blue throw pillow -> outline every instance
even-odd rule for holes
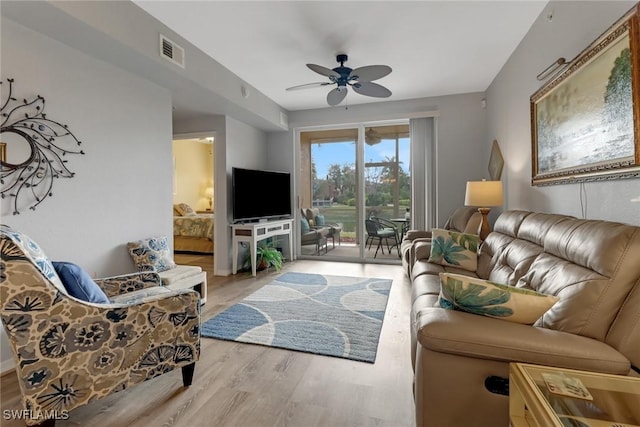
[[[82,268],[72,263],[64,262],[53,262],[54,269],[60,278],[68,293],[74,297],[88,302],[99,303],[111,303],[106,295],[102,290]]]
[[[304,233],[310,231],[310,226],[308,221],[306,217],[301,217],[301,232]]]
[[[324,226],[325,224],[325,219],[324,215],[316,215],[315,217],[316,225],[319,226]]]

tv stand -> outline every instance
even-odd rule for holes
[[[232,273],[236,275],[238,267],[238,244],[241,242],[247,242],[250,246],[250,250],[252,271],[252,275],[256,277],[256,261],[257,243],[268,238],[280,235],[288,235],[288,259],[292,261],[292,247],[293,243],[292,232],[293,219],[287,219],[283,220],[271,221],[231,225],[233,241],[232,242],[233,248]]]

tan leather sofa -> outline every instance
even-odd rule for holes
[[[426,252],[428,258],[432,234],[431,230],[409,230],[403,238],[400,249],[403,268],[409,277],[411,277],[411,269],[416,259],[416,250]],[[449,217],[443,227],[444,229],[473,234],[477,234],[481,220],[481,216],[476,207],[469,207],[465,206],[455,210],[453,214]]]
[[[640,361],[640,227],[602,221],[576,219],[568,216],[520,211],[508,211],[499,216],[491,233],[479,250],[477,273],[433,264],[424,259],[418,259],[412,269],[411,351],[414,368],[414,387],[416,411],[416,426],[508,426],[508,396],[489,392],[484,381],[493,376],[508,378],[509,362],[521,362],[625,375],[639,375]],[[465,274],[558,296],[560,300],[532,326],[514,323],[498,319],[439,308],[438,297],[440,287],[438,273],[445,271]]]

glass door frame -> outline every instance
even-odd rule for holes
[[[353,123],[329,125],[307,126],[295,129],[294,157],[295,171],[301,171],[301,133],[315,131],[346,129],[357,129],[356,154],[356,203],[357,207],[356,232],[359,251],[357,257],[343,257],[333,256],[329,253],[321,256],[315,255],[301,255],[300,227],[300,182],[300,172],[294,174],[295,214],[295,237],[296,257],[300,259],[307,259],[350,262],[389,264],[397,265],[401,260],[375,259],[365,256],[365,245],[366,237],[364,232],[365,228],[366,210],[365,175],[365,128],[370,127],[389,125],[409,124],[409,118],[384,120],[364,121]],[[412,158],[410,172],[413,173],[414,162]],[[412,185],[412,195],[414,190]]]

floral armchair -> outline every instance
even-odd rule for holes
[[[181,366],[184,386],[191,385],[195,365],[200,353],[200,306],[198,293],[191,290],[171,290],[163,287],[156,273],[149,271],[95,281],[110,299],[108,304],[86,302],[70,295],[48,259],[35,242],[19,232],[4,225],[0,227],[0,315],[11,344],[24,406],[32,417],[25,420],[27,425],[53,425],[56,417],[65,417],[68,411],[172,370]]]

